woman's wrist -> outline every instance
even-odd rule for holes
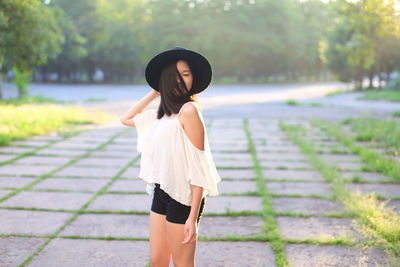
[[[158,97],[160,94],[159,92],[154,89],[151,89],[153,90],[149,93],[153,96],[154,99]]]

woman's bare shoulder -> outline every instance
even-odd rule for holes
[[[179,119],[182,125],[182,126],[189,125],[200,125],[202,124],[198,111],[197,107],[195,107],[196,104],[192,102],[188,102],[184,104],[181,109]]]

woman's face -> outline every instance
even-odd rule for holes
[[[186,61],[182,60],[178,60],[177,63],[177,68],[183,79],[188,90],[190,91],[192,86],[193,78],[190,68]],[[179,77],[177,77],[178,82],[179,84]]]

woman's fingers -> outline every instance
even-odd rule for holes
[[[188,242],[189,239],[190,241],[190,233],[189,228],[185,226],[184,231],[184,240],[181,242],[184,244]]]
[[[192,231],[190,231],[190,229],[187,229],[187,231],[185,231],[184,239],[182,243],[184,244],[188,243],[192,243],[191,242],[194,232]]]
[[[193,233],[192,237],[189,242],[190,243],[194,242],[196,239],[196,235],[197,237],[196,233]]]

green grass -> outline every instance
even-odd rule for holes
[[[400,100],[400,90],[379,90],[373,89],[375,90],[371,90],[365,91],[365,92],[364,96],[360,97],[356,98],[358,99],[363,100],[387,100],[395,102],[399,102]]]
[[[85,102],[104,102],[108,99],[102,98],[97,98],[91,97],[87,99],[86,98]]]
[[[11,140],[26,139],[33,135],[43,135],[48,134],[53,131],[60,133],[68,132],[85,125],[100,124],[117,119],[115,115],[111,115],[97,110],[93,112],[87,112],[81,107],[69,107],[58,104],[47,102],[40,103],[27,101],[27,103],[23,103],[21,99],[15,102],[3,102],[0,106],[0,145],[10,145]]]
[[[301,137],[306,130],[300,126],[286,125],[280,120],[279,123],[282,129],[286,131],[294,143],[300,146],[302,152],[306,154],[314,167],[323,174],[324,179],[331,184],[336,199],[344,203],[346,210],[355,216],[357,220],[356,226],[365,239],[362,243],[366,245],[372,245],[382,247],[389,255],[400,256],[400,216],[391,208],[386,207],[385,203],[379,202],[374,194],[363,194],[358,191],[349,191],[345,184],[343,179],[338,172],[336,167],[327,165],[319,156],[315,151],[313,143],[306,140]]]
[[[346,118],[341,122],[344,124],[348,124],[351,128],[351,130],[357,133],[356,140],[359,141],[370,141],[382,143],[385,147],[390,148],[400,149],[400,122],[393,119],[382,119],[372,118],[367,116],[363,116],[358,118]]]
[[[291,99],[287,100],[285,103],[288,105],[299,105],[299,102],[295,100]]]
[[[311,123],[323,130],[328,134],[335,137],[339,141],[346,147],[348,147],[352,152],[360,155],[362,160],[367,164],[367,167],[363,167],[363,170],[374,171],[380,172],[393,178],[393,181],[400,182],[400,163],[394,159],[386,157],[374,149],[355,144],[357,136],[352,136],[341,131],[341,125],[331,122],[323,121],[319,119],[312,119]],[[372,129],[368,128],[373,134],[370,135],[389,146],[389,144],[398,145],[399,140],[396,140],[392,137],[398,135],[398,129],[394,128],[392,132],[385,128],[388,125],[392,125],[392,123],[387,124],[382,120],[378,123],[383,129]],[[366,120],[367,123],[372,121],[375,123],[376,119]],[[388,136],[382,135],[382,132],[386,132]],[[360,127],[359,130],[367,128],[364,127]],[[359,119],[364,121],[366,119]],[[380,134],[374,134],[375,132]],[[365,136],[368,133],[364,133]]]
[[[62,104],[71,103],[71,101],[62,101],[56,100],[53,98],[46,97],[40,94],[34,96],[28,95],[21,98],[14,98],[0,99],[0,105],[5,105],[10,104],[15,105],[30,104],[49,103],[57,103]]]
[[[244,127],[247,137],[249,144],[249,149],[253,159],[254,163],[254,169],[256,173],[257,178],[256,182],[257,182],[258,189],[263,200],[263,213],[264,223],[263,227],[267,240],[269,240],[271,248],[274,253],[276,266],[281,267],[288,266],[285,249],[285,243],[282,239],[275,215],[276,213],[272,207],[271,200],[271,194],[267,189],[265,185],[265,180],[262,173],[262,168],[259,161],[257,157],[257,152],[255,148],[253,140],[248,125],[248,121],[246,118],[244,121]]]
[[[395,117],[400,117],[400,111],[396,111],[392,113],[392,116]]]

